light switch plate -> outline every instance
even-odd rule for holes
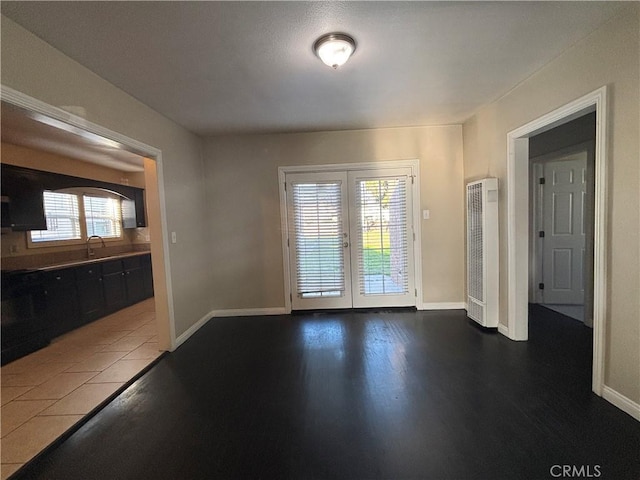
[[[171,242],[174,244],[178,243],[177,242],[177,236],[175,231],[173,232],[171,232]]]
[[[423,219],[426,220],[430,218],[430,210],[426,209],[424,210],[423,211]]]

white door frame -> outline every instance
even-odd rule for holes
[[[154,281],[157,291],[166,290],[166,304],[158,307],[158,302],[164,301],[159,295],[155,295],[156,311],[168,312],[168,318],[157,317],[157,325],[159,330],[160,348],[172,351],[177,347],[176,343],[174,309],[172,290],[168,232],[166,228],[166,205],[163,176],[163,170],[162,151],[156,148],[89,121],[83,118],[51,105],[6,86],[2,84],[0,92],[0,100],[32,112],[38,113],[67,124],[79,130],[100,136],[118,143],[124,146],[126,150],[155,161],[157,165],[157,173],[161,227],[159,232],[151,231],[152,235],[156,235],[162,239],[162,258],[152,258],[153,265],[164,265],[164,270],[160,276],[154,271]],[[157,282],[158,277],[162,282]]]
[[[606,301],[606,281],[607,265],[606,261],[607,189],[607,88],[604,86],[508,133],[507,138],[507,222],[508,248],[507,259],[508,322],[507,337],[521,341],[528,339],[529,236],[529,175],[530,169],[528,148],[529,138],[595,110],[596,114],[595,166],[594,251],[594,274],[593,297],[594,305],[593,330],[593,364],[592,391],[601,397],[604,383]]]
[[[412,184],[412,217],[415,239],[413,243],[414,247],[414,272],[416,295],[416,309],[423,309],[421,242],[420,201],[420,163],[418,159],[406,160],[357,163],[292,166],[283,166],[278,168],[280,205],[284,281],[285,307],[286,313],[291,313],[292,308],[290,267],[288,241],[289,237],[285,183],[287,173],[304,173],[334,171],[371,170],[373,171],[394,168],[406,167],[411,168]]]

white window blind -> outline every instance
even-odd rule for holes
[[[45,191],[43,194],[44,208],[47,226],[47,230],[30,231],[32,243],[71,240],[76,240],[81,239],[80,218],[78,199],[77,195],[64,193]]]
[[[358,270],[360,295],[394,295],[407,293],[409,288],[408,244],[407,231],[407,180],[405,176],[371,179],[365,179],[356,181],[356,198],[358,213]]]
[[[342,196],[342,186],[340,181],[330,182],[293,184],[293,202],[297,264],[297,290],[300,297],[307,298],[331,296],[342,296],[345,289],[343,233],[341,214]]]
[[[98,235],[104,238],[117,238],[121,236],[122,229],[120,200],[118,198],[83,195],[84,210],[87,230],[87,237],[94,235]]]

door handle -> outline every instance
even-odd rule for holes
[[[343,244],[344,248],[348,248],[349,244],[349,243],[345,241]]]

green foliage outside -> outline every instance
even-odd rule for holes
[[[380,225],[381,218],[379,216],[376,220],[369,218],[372,223],[365,226],[363,230],[363,248],[364,270],[365,274],[373,275],[390,274],[390,237],[389,232],[385,225]],[[368,193],[382,209],[388,209],[392,186],[388,180],[371,180],[363,182],[364,187]]]
[[[390,253],[388,250],[382,251],[368,248],[363,250],[364,270],[365,275],[380,275],[384,274],[388,275],[390,272]]]
[[[363,232],[363,257],[365,274],[389,274],[390,270],[390,239],[389,232],[384,230],[381,237],[379,228],[374,228],[370,230]]]
[[[326,273],[333,271],[337,272],[341,271],[341,265],[339,252],[342,246],[341,238],[305,239],[299,238],[299,247],[307,253],[298,259],[301,271],[311,271],[320,269]],[[363,232],[363,246],[364,272],[368,275],[390,274],[390,235],[384,228],[381,236],[379,227],[374,226],[370,230]],[[336,254],[327,254],[332,251]]]

